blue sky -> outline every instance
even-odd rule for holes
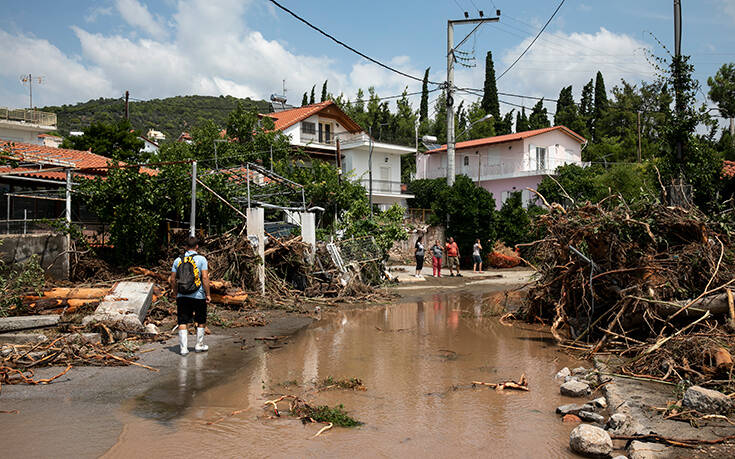
[[[2,0],[0,10],[0,106],[27,106],[27,89],[19,81],[20,74],[44,75],[45,83],[34,89],[34,105],[73,103],[99,97],[119,97],[127,88],[134,98],[145,99],[186,94],[230,95],[263,99],[280,90],[285,78],[290,102],[299,104],[303,93],[328,78],[330,91],[353,98],[357,89],[375,86],[381,97],[419,89],[420,84],[377,67],[328,40],[271,5],[267,0],[166,0],[38,1],[25,3]],[[457,67],[457,86],[482,88],[485,52],[492,50],[498,74],[514,60],[556,8],[559,0],[491,0],[391,1],[377,0],[366,2],[280,0],[286,6],[366,54],[418,77],[430,66],[432,80],[443,81],[446,76],[446,21],[483,9],[487,16],[501,8],[501,23],[485,25],[461,47],[477,57],[477,68]],[[672,0],[629,1],[567,0],[544,34],[518,64],[497,83],[500,91],[555,98],[562,86],[573,84],[577,98],[582,85],[602,69],[609,90],[623,78],[634,83],[655,78],[645,56],[644,48],[662,56],[665,52],[650,35],[672,48]],[[735,0],[682,0],[684,17],[683,53],[690,54],[706,94],[706,80],[722,63],[735,61]],[[456,29],[457,41],[471,30],[466,26]],[[532,105],[531,100],[505,98],[510,102]]]

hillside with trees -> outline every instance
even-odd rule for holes
[[[131,100],[129,103],[130,123],[133,128],[144,133],[151,128],[161,131],[170,139],[178,137],[182,131],[188,131],[209,121],[219,126],[225,126],[229,115],[237,106],[240,101],[246,109],[261,112],[270,112],[269,102],[262,100],[241,99],[230,96],[181,96],[143,101]],[[125,112],[124,99],[101,98],[72,105],[52,106],[44,107],[39,110],[56,113],[58,117],[58,132],[65,136],[71,131],[85,131],[91,124],[100,122],[113,123],[123,119]]]

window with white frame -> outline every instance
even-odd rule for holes
[[[536,170],[545,170],[547,162],[546,159],[547,153],[547,149],[544,147],[536,147]]]
[[[469,166],[469,158],[468,156],[464,156],[463,163],[464,166]]]

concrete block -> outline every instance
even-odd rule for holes
[[[85,317],[82,324],[86,326],[88,323],[102,321],[106,322],[119,323],[125,327],[141,331],[145,328],[142,325],[152,301],[154,284],[141,282],[120,282],[113,289],[103,300],[95,311],[93,315]]]
[[[0,318],[0,333],[3,332],[26,330],[37,328],[49,327],[57,325],[61,315],[38,315],[36,316],[24,316]]]
[[[47,338],[44,334],[22,333],[4,333],[0,335],[0,344],[20,344],[33,343],[47,340]]]
[[[300,215],[302,240],[306,243],[310,245],[310,254],[309,259],[310,263],[313,263],[316,245],[315,213],[309,212],[302,212]]]
[[[257,245],[256,250],[257,254],[264,260],[264,208],[250,208],[246,210],[247,222],[247,234],[248,238],[255,241]],[[265,293],[265,264],[261,263],[256,268],[261,295]]]

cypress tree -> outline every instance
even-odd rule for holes
[[[512,110],[506,113],[503,117],[499,123],[496,123],[496,135],[504,135],[512,133],[513,121],[513,116],[514,108]]]
[[[529,123],[528,118],[525,112],[525,107],[522,107],[522,110],[517,114],[516,121],[516,133],[520,132],[529,131]]]
[[[306,91],[303,95],[301,106],[309,105],[308,104],[308,95]]]
[[[602,121],[607,112],[608,104],[607,96],[603,77],[601,72],[599,70],[596,76],[594,94],[594,115],[592,135],[594,140],[598,140],[601,133]]]
[[[554,125],[563,125],[571,128],[571,124],[575,124],[578,113],[576,105],[574,102],[572,92],[572,86],[561,88],[556,107],[556,113],[554,119]]]
[[[585,124],[586,132],[580,133],[588,137],[591,133],[593,128],[594,112],[594,82],[591,78],[590,81],[583,87],[580,105],[580,113],[582,120]]]
[[[309,101],[309,104],[314,104],[315,102],[315,85],[314,85],[311,90]]]
[[[485,113],[493,115],[494,122],[497,124],[502,122],[500,115],[500,109],[497,90],[494,66],[492,58],[492,53],[488,50],[486,57],[484,91],[481,106]]]
[[[322,88],[321,98],[321,102],[322,102],[326,101],[328,96],[327,93],[327,84],[328,80],[325,80],[325,81]]]
[[[430,67],[425,70],[422,86],[422,92],[420,104],[419,121],[422,123],[428,120],[428,100],[429,96],[428,87],[428,82]]]
[[[541,99],[533,108],[532,112],[529,117],[529,129],[532,130],[545,128],[550,127],[550,123],[548,117],[547,109],[543,105],[543,99]]]

